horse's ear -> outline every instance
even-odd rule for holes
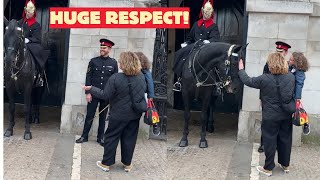
[[[242,50],[245,50],[247,47],[249,43],[246,44],[246,45],[242,47]]]
[[[236,45],[233,51],[234,52],[239,52],[241,50],[242,46],[238,45]]]
[[[242,56],[244,56],[246,49],[249,43],[247,43],[247,44],[241,47],[239,54],[241,56],[239,56],[242,60],[244,57]]]
[[[8,26],[9,22],[5,16],[4,17],[4,22],[5,26]]]

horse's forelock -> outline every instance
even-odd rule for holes
[[[18,37],[17,30],[21,31],[22,29],[22,27],[19,27],[18,21],[17,21],[14,19],[12,19],[9,23],[6,29],[4,37],[4,41],[9,41],[7,42],[16,41],[14,40]]]
[[[8,25],[8,29],[13,30],[17,27],[17,21],[13,19],[13,20],[10,21]]]

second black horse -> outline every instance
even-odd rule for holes
[[[213,42],[211,43],[200,46],[194,48],[183,66],[182,75],[182,95],[185,108],[184,115],[185,122],[184,123],[184,129],[182,138],[179,144],[180,147],[188,146],[189,122],[191,116],[190,109],[191,102],[196,99],[202,102],[201,123],[201,137],[199,147],[202,148],[207,148],[208,144],[206,138],[206,132],[208,124],[207,119],[209,106],[213,104],[217,97],[214,92],[218,91],[223,92],[224,90],[228,93],[232,93],[236,94],[243,86],[238,76],[238,60],[243,57],[247,45],[243,46],[230,44],[222,42]]]

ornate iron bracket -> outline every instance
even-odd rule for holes
[[[167,44],[168,33],[167,29],[156,29],[156,37],[154,47],[153,63],[152,74],[154,82],[155,91],[155,95],[154,102],[159,114],[160,121],[161,133],[159,136],[155,136],[151,133],[152,129],[150,129],[150,138],[154,139],[158,139],[165,140],[167,139],[167,103],[167,78],[168,80],[167,71],[167,59],[168,55],[167,50]],[[167,0],[162,0],[160,1],[161,7],[167,7]]]

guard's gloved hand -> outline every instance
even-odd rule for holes
[[[29,43],[31,41],[27,38],[25,38],[25,44]]]
[[[209,42],[211,41],[207,40],[202,41],[206,44],[211,43]]]
[[[183,48],[187,46],[187,43],[185,42],[181,44],[182,49]]]

